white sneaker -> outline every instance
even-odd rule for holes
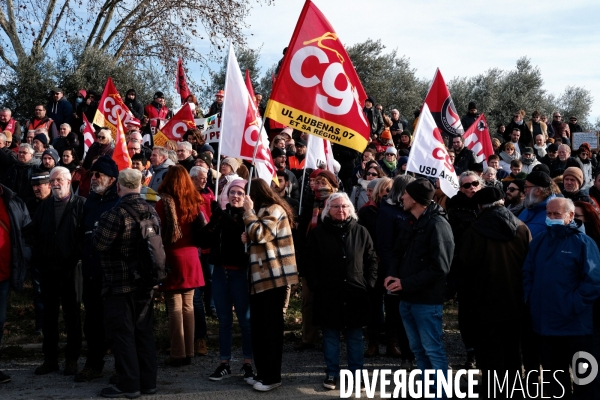
[[[258,382],[253,385],[253,388],[258,391],[262,391],[264,392],[269,391],[278,387],[281,386],[281,382],[277,383],[269,384],[271,385],[266,385],[261,382]]]

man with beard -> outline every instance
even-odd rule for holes
[[[43,341],[44,363],[35,370],[35,375],[44,375],[58,370],[59,342],[59,313],[62,305],[67,334],[67,344],[65,350],[65,364],[64,375],[77,375],[77,362],[81,348],[82,334],[81,335],[80,307],[76,287],[77,265],[81,255],[81,227],[85,198],[74,195],[71,191],[71,174],[65,167],[55,167],[50,173],[50,181],[53,194],[41,203],[31,223],[25,228],[25,234],[32,246],[33,254],[32,265],[40,270],[41,293],[44,305]]]
[[[461,119],[461,123],[465,131],[473,124],[478,117],[479,115],[477,112],[477,107],[475,102],[471,101],[468,105],[468,112]]]
[[[40,164],[40,160],[33,157],[34,153],[33,147],[27,143],[22,143],[19,147],[17,158],[17,163],[12,165],[7,171],[5,175],[2,183],[8,187],[18,196],[24,201],[26,202],[33,197],[33,191],[30,184],[31,175]]]
[[[532,237],[544,230],[545,230],[546,204],[549,199],[556,197],[552,192],[551,179],[549,175],[544,172],[539,171],[535,171],[527,176],[525,183],[523,187],[525,196],[524,203],[525,208],[519,216],[519,219],[525,223],[531,231]]]
[[[286,161],[287,159],[285,150],[280,148],[274,148],[272,151],[272,156],[274,161],[274,165],[278,171],[282,171],[286,173],[288,177],[289,186],[287,187],[286,192],[292,199],[299,200],[300,192],[298,180],[293,172],[287,169]]]
[[[477,163],[477,159],[476,158],[474,152],[465,147],[464,142],[464,138],[461,136],[456,136],[452,138],[452,146],[455,154],[454,167],[458,170],[457,173],[461,173],[469,170],[471,165]]]
[[[57,151],[52,148],[47,148],[42,154],[41,161],[41,165],[37,169],[37,171],[46,172],[50,172],[57,164],[59,160],[59,156]]]
[[[299,201],[289,197],[286,191],[289,185],[289,178],[286,172],[278,170],[277,175],[279,185],[278,186],[273,182],[271,183],[271,187],[274,192],[278,194],[281,198],[285,200],[291,208],[295,211],[295,215],[297,216],[299,211]]]
[[[505,198],[505,204],[507,208],[515,217],[519,216],[525,207],[524,202],[525,196],[524,189],[525,181],[523,180],[517,179],[510,182],[507,188]]]
[[[109,156],[102,156],[92,165],[91,190],[83,209],[83,224],[84,238],[82,258],[83,293],[82,298],[86,312],[83,329],[87,342],[87,358],[83,370],[74,377],[75,382],[84,382],[102,377],[102,372],[106,350],[103,318],[98,317],[104,315],[102,292],[102,268],[100,262],[100,254],[92,245],[93,231],[103,213],[113,208],[119,200],[115,183],[118,176],[118,169],[116,164]]]

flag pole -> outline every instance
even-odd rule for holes
[[[303,169],[302,180],[302,184],[300,197],[299,202],[299,211],[298,215],[299,217],[302,213],[302,205],[303,195],[305,187],[305,181],[306,169],[306,165],[305,163],[305,168]],[[305,161],[307,156],[309,153],[310,155],[309,150],[310,150],[311,140],[307,140],[307,147],[305,155]]]
[[[220,173],[221,154],[222,148],[222,140],[224,132],[222,128],[219,135],[219,140],[217,166],[217,174]],[[224,108],[227,96],[227,69],[226,74],[224,88],[225,95],[223,99],[223,102],[221,110],[223,110]],[[219,204],[219,195],[218,191],[219,183],[219,179],[217,179],[215,185],[215,196]],[[221,128],[223,126],[224,113],[221,111]],[[232,43],[230,39],[229,46],[230,51],[231,49]],[[229,56],[228,57],[228,64],[229,62]],[[229,51],[228,54],[229,55]]]

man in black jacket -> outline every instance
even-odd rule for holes
[[[44,308],[43,343],[44,363],[34,371],[36,375],[43,375],[58,370],[59,312],[61,304],[67,331],[67,344],[65,350],[66,365],[64,375],[75,375],[82,341],[80,314],[80,304],[76,290],[77,265],[81,255],[81,227],[85,198],[74,195],[71,191],[71,174],[65,167],[55,167],[50,174],[50,182],[52,186],[52,196],[43,201],[29,225],[25,229],[25,233],[33,248],[33,266],[39,268],[41,277],[40,281]]]
[[[464,146],[464,138],[461,136],[456,136],[452,138],[452,146],[455,153],[455,157],[454,166],[457,170],[456,173],[459,174],[466,171],[470,169],[471,165],[478,163],[474,153]]]
[[[421,370],[433,369],[447,377],[448,364],[442,337],[442,317],[445,289],[445,278],[449,271],[454,252],[454,242],[451,228],[441,207],[432,201],[435,191],[433,186],[426,178],[420,178],[408,184],[402,198],[404,210],[413,214],[405,223],[394,251],[397,263],[391,267],[383,284],[391,293],[399,293],[401,297],[400,312],[409,339],[410,347],[416,358],[417,368]]]
[[[33,157],[34,153],[33,147],[27,143],[22,143],[19,147],[17,158],[17,163],[13,164],[7,171],[3,179],[2,183],[8,187],[19,196],[22,200],[26,202],[33,197],[33,191],[30,183],[31,175],[37,169],[40,164],[40,160]]]
[[[374,103],[374,99],[369,96],[365,101],[365,105],[363,110],[369,122],[371,137],[381,134],[384,128],[384,123],[383,118],[379,110],[373,107]]]
[[[129,89],[127,92],[124,100],[125,104],[137,119],[141,121],[144,115],[144,107],[142,103],[137,99],[137,93],[135,89]]]
[[[2,180],[6,172],[12,165],[17,163],[17,154],[10,149],[8,145],[8,141],[6,135],[0,132],[0,180]]]
[[[22,200],[17,197],[10,189],[5,186],[0,184],[0,344],[1,344],[3,333],[3,326],[6,318],[6,314],[9,290],[10,286],[18,290],[22,289],[30,256],[30,248],[22,241],[21,232],[24,226],[30,223],[30,217],[26,207]],[[11,377],[0,371],[0,383],[10,382]]]
[[[475,121],[479,116],[477,112],[477,107],[475,102],[471,101],[468,105],[468,112],[461,119],[461,123],[463,127],[464,131],[466,131]]]

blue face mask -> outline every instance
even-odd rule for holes
[[[548,217],[547,216],[545,221],[547,226],[558,225],[564,225],[564,220],[560,219],[551,219]]]
[[[83,98],[79,97],[77,97],[75,101],[77,105],[78,104],[81,104],[83,102]]]

